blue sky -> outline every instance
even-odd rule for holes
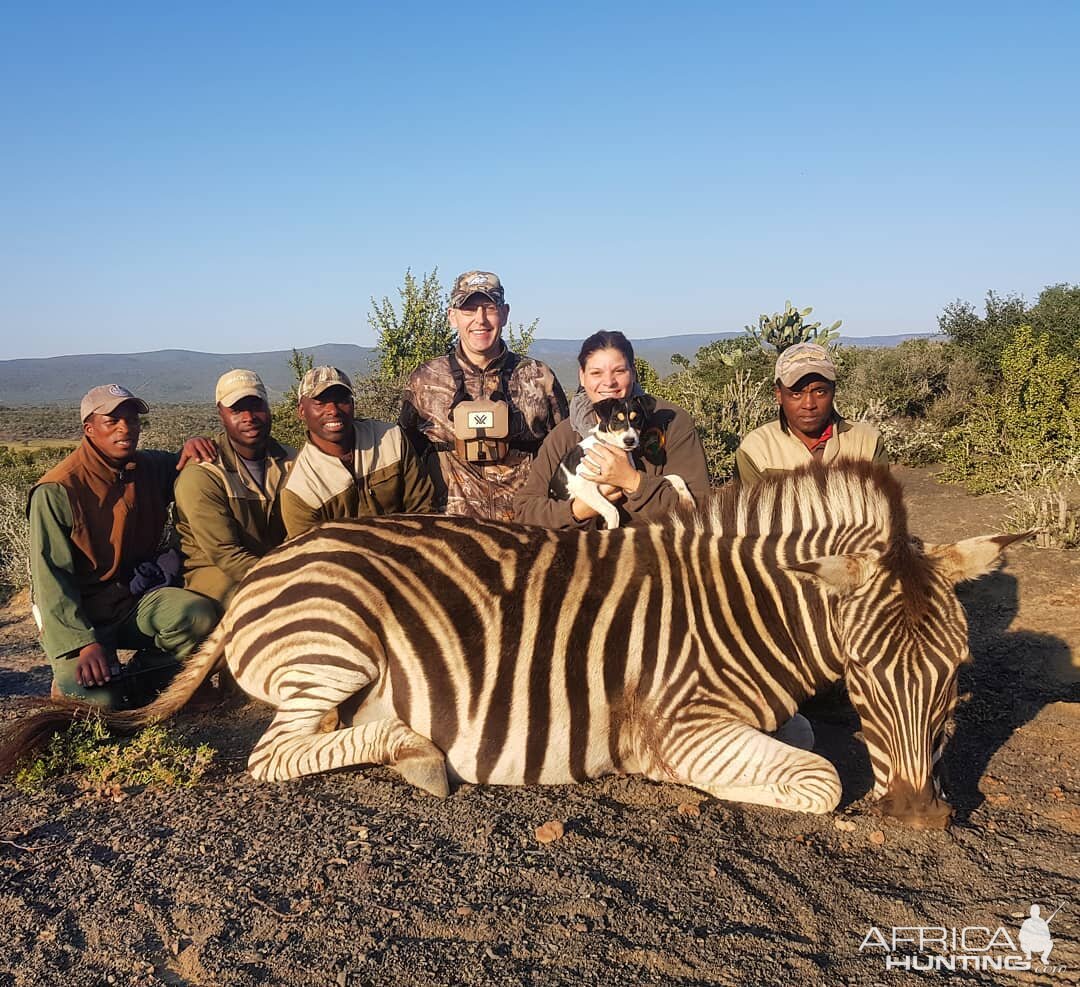
[[[445,282],[468,267],[495,270],[505,281],[515,322],[540,317],[539,335],[579,338],[599,328],[620,328],[638,337],[737,329],[790,299],[854,335],[933,330],[942,305],[960,296],[978,303],[988,288],[1034,296],[1048,283],[1080,281],[1080,71],[1075,52],[1080,6],[1073,2],[1017,4],[568,4],[484,6],[344,3],[104,4],[9,7],[0,41],[0,358],[173,348],[237,353],[343,341],[371,345],[370,297],[395,296],[404,272],[438,268]]]

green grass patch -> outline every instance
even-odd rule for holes
[[[15,774],[15,785],[24,791],[40,791],[49,780],[74,772],[82,772],[80,784],[87,789],[118,794],[122,789],[150,787],[190,787],[198,783],[212,763],[215,752],[207,743],[193,747],[186,744],[171,731],[160,724],[148,727],[131,738],[113,738],[101,717],[93,716],[75,723],[68,730],[53,737],[45,750],[22,764]]]

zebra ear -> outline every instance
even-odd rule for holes
[[[993,570],[1003,549],[1009,545],[1032,537],[1036,532],[1029,531],[1020,534],[983,536],[966,539],[953,544],[938,545],[926,544],[923,549],[927,557],[934,561],[939,570],[954,584],[975,579]]]
[[[791,571],[813,577],[824,584],[824,588],[831,594],[843,596],[852,593],[870,579],[877,568],[880,557],[879,553],[866,552],[841,555],[827,556],[788,566]]]

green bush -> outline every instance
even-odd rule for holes
[[[892,348],[877,347],[869,348],[841,347],[836,357],[840,374],[838,400],[846,414],[854,418],[864,417],[868,409],[876,409],[875,418],[898,417],[917,419],[926,417],[935,403],[956,392],[962,403],[969,404],[977,392],[982,392],[981,380],[973,360],[956,346],[937,340],[918,339],[903,342]]]
[[[289,363],[294,379],[293,384],[280,401],[271,408],[272,416],[272,436],[280,443],[299,449],[306,440],[306,429],[298,415],[298,386],[306,372],[314,367],[313,356],[293,348]]]
[[[161,724],[148,727],[129,739],[113,740],[101,717],[92,716],[74,723],[68,730],[53,737],[44,752],[23,762],[14,775],[15,785],[26,791],[40,790],[47,781],[74,771],[84,772],[80,782],[85,788],[117,794],[123,789],[151,786],[172,787],[190,787],[199,782],[212,762],[215,752],[209,745],[189,746]]]
[[[996,376],[1004,350],[1020,327],[1026,325],[1047,336],[1047,346],[1051,355],[1065,354],[1080,358],[1080,286],[1061,283],[1045,287],[1035,304],[1029,307],[1022,296],[1011,294],[1001,296],[992,291],[988,292],[984,304],[984,313],[981,317],[970,302],[959,300],[949,304],[938,319],[940,330],[953,342],[972,357],[987,378],[992,380]]]
[[[945,433],[945,478],[963,483],[974,492],[1000,491],[1012,485],[1030,486],[1029,479],[1041,464],[1065,463],[1080,451],[1080,361],[1063,353],[1051,354],[1049,335],[1026,325],[1018,327],[1000,356],[1001,385],[996,391],[981,395],[962,422]]]

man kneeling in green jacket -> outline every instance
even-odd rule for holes
[[[137,451],[141,428],[140,415],[149,412],[146,403],[121,385],[108,384],[91,389],[80,403],[84,437],[76,450],[39,480],[28,497],[33,611],[53,673],[53,693],[116,709],[140,705],[152,698],[216,624],[219,610],[213,601],[179,588],[179,558],[174,550],[164,551],[163,537],[179,464],[191,457],[200,458],[210,452],[204,439],[189,439],[182,454]],[[136,649],[136,655],[122,667],[116,649]]]

